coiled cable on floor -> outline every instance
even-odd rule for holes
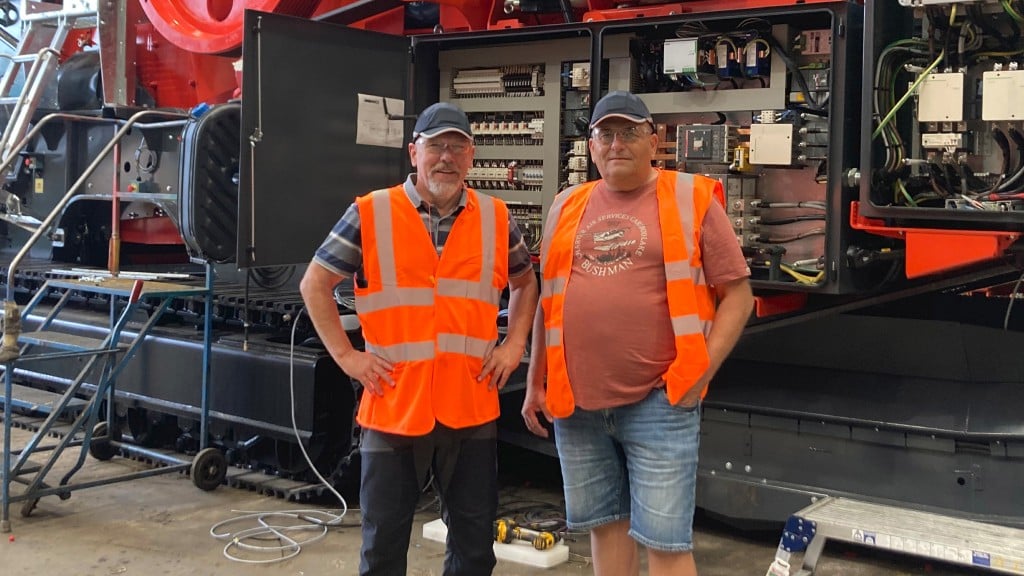
[[[298,431],[295,412],[294,364],[295,335],[299,319],[305,310],[299,310],[293,321],[290,340],[289,359],[289,382],[291,401],[291,418],[293,430],[300,449],[306,461],[318,479],[341,503],[341,510],[302,509],[277,511],[232,511],[241,515],[214,524],[210,530],[210,535],[219,540],[228,540],[223,549],[223,555],[230,560],[250,564],[270,564],[293,558],[301,552],[302,546],[311,544],[324,538],[331,527],[340,527],[348,509],[347,502],[341,495],[318,471],[307,452]],[[229,526],[245,523],[257,525],[235,531],[224,529]],[[242,555],[247,553],[251,555],[274,555],[268,558],[250,558]],[[297,533],[313,532],[307,538],[298,538]]]

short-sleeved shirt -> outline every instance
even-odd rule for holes
[[[347,277],[361,277],[362,261],[361,227],[357,204],[353,203],[335,225],[329,235],[315,253],[314,261],[335,273]],[[404,190],[410,201],[416,208],[440,256],[453,225],[466,206],[467,196],[464,189],[458,205],[452,213],[446,216],[441,216],[437,209],[423,199],[415,188],[416,174],[410,174],[404,183]],[[521,232],[514,218],[509,214],[509,252],[508,271],[509,277],[513,278],[532,270],[532,261]]]
[[[563,332],[568,374],[576,405],[587,410],[605,409],[633,403],[646,397],[652,388],[663,385],[662,376],[676,357],[675,342],[668,306],[662,240],[656,192],[657,179],[634,191],[622,193],[608,191],[602,180],[595,186],[581,219],[574,243],[573,270],[566,288]],[[700,245],[703,269],[707,283],[713,286],[749,276],[750,272],[727,215],[719,202],[713,202],[700,225]]]

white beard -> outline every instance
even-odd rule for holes
[[[447,198],[461,190],[462,183],[448,183],[440,182],[432,178],[428,177],[427,180],[428,189],[435,199]]]

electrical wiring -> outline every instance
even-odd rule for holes
[[[209,534],[217,540],[227,540],[222,552],[226,559],[247,564],[268,564],[280,562],[297,556],[305,546],[323,539],[331,528],[340,527],[348,509],[347,503],[340,493],[320,474],[306,450],[298,431],[295,410],[294,367],[295,336],[299,318],[305,311],[301,308],[292,324],[289,357],[289,383],[291,399],[291,418],[293,430],[302,454],[319,481],[337,498],[341,505],[340,511],[330,510],[304,509],[276,511],[233,511],[241,515],[213,524]],[[235,531],[224,529],[230,526],[244,523],[257,525]],[[259,554],[272,555],[268,558],[250,558],[244,554],[254,555]],[[296,534],[311,533],[308,538],[299,538]]]
[[[791,277],[798,283],[804,285],[814,285],[818,284],[824,279],[825,275],[824,270],[817,270],[813,275],[800,270],[794,265],[783,263],[779,263],[779,269]],[[761,265],[770,268],[774,265],[770,260],[752,262],[752,265]],[[812,262],[817,263],[817,259]]]
[[[811,215],[804,215],[778,219],[771,220],[769,219],[761,219],[757,221],[758,224],[770,226],[790,224],[803,221],[824,220],[826,216],[823,214],[815,214]]]
[[[895,105],[895,87],[899,71],[905,64],[926,56],[926,43],[920,39],[905,39],[894,42],[886,47],[880,54],[875,71],[875,88],[873,98],[873,110],[875,117],[880,118]],[[902,138],[894,125],[890,124],[881,132],[886,156],[884,165],[886,172],[893,173],[901,168],[904,148]]]
[[[945,50],[941,50],[937,58],[923,71],[919,74],[917,78],[907,91],[880,122],[878,126],[872,135],[872,139],[877,138],[899,110],[917,90],[920,85],[945,57]]]
[[[823,116],[828,116],[827,110],[816,103],[811,94],[810,89],[802,72],[796,63],[773,36],[768,35],[767,40],[775,51],[780,60],[782,60],[798,87],[806,103],[809,112]]]
[[[824,270],[818,272],[815,276],[811,276],[798,272],[792,267],[784,263],[780,263],[780,269],[787,274],[795,279],[799,284],[810,285],[818,284],[825,276]]]
[[[826,210],[825,202],[821,201],[782,202],[767,202],[760,200],[755,200],[751,202],[751,206],[755,208],[762,209],[791,208],[805,208],[819,210]]]
[[[917,202],[909,193],[905,187],[902,179],[898,179],[894,182],[894,186],[899,193],[906,199],[907,203],[913,206],[917,207]]]
[[[985,35],[995,40],[1002,47],[1009,50],[1013,50],[1017,45],[1020,38],[1020,29],[1015,21],[1011,19],[1008,22],[1011,32],[1010,38],[1004,35],[1003,31],[996,27],[983,12],[980,5],[972,3],[966,5],[967,12],[968,16],[973,23],[978,26]],[[984,55],[1001,55],[997,52],[991,52]],[[982,55],[977,53],[973,55],[976,58]]]
[[[1012,18],[1019,23],[1024,23],[1024,16],[1023,16],[1015,10],[1010,1],[1011,0],[999,0],[1005,12]]]
[[[794,261],[791,265],[795,270],[802,271],[806,270],[821,271],[824,264],[824,255],[817,258]]]
[[[1009,141],[1005,133],[997,127],[993,127],[993,138],[1000,150],[1003,158],[1001,172],[997,180],[989,190],[988,192],[995,192],[1003,182],[1007,176],[1010,170],[1010,148]],[[1019,158],[1024,159],[1024,154]]]
[[[757,240],[759,242],[771,244],[778,244],[787,243],[813,236],[826,234],[825,228],[816,228],[792,235],[784,237],[775,237],[760,235]]]
[[[1023,272],[1016,282],[1009,296],[1009,301],[1006,312],[1004,317],[1003,328],[1004,331],[1008,330],[1012,310],[1014,303],[1019,296],[1021,287],[1024,282],[1024,274]]]
[[[1009,136],[1014,142],[1017,148],[1017,162],[1012,174],[998,185],[995,190],[996,194],[1007,193],[1014,193],[1024,179],[1024,134],[1023,134],[1011,126],[1007,131]]]

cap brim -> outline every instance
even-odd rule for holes
[[[643,123],[651,123],[652,121],[650,118],[640,117],[634,115],[615,113],[611,113],[603,116],[590,124],[591,129],[601,122],[610,118],[620,118],[631,121],[638,124]]]
[[[454,132],[458,133],[469,139],[473,139],[472,135],[462,129],[455,127],[441,127],[439,128],[431,129],[418,133],[413,134],[414,139],[421,137],[428,139],[445,133]]]

